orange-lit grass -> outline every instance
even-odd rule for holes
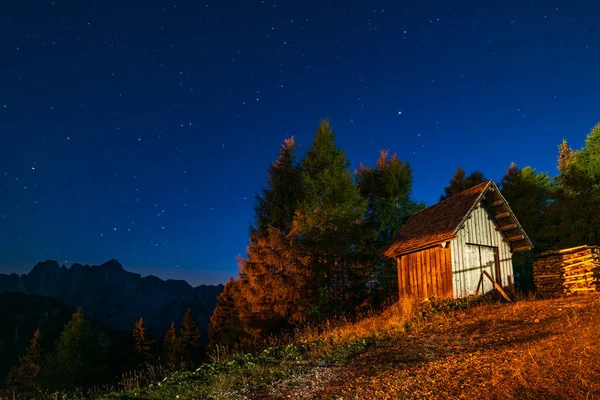
[[[327,398],[395,399],[400,398],[424,399],[435,398],[444,399],[475,398],[500,399],[600,399],[600,295],[583,296],[550,300],[525,301],[508,304],[488,304],[432,317],[420,326],[418,334],[406,334],[381,343],[375,348],[358,357],[322,389],[310,395],[314,398]]]

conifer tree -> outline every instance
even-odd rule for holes
[[[262,195],[256,195],[255,215],[256,223],[255,230],[261,233],[266,233],[270,227],[278,229],[285,234],[289,231],[292,221],[294,217],[297,205],[302,196],[302,186],[300,185],[301,169],[300,165],[296,161],[296,152],[297,148],[294,138],[292,137],[285,140],[280,149],[280,153],[269,169],[267,177],[267,187],[262,189]]]
[[[239,317],[243,324],[245,333],[254,341],[302,323],[306,320],[311,296],[310,292],[311,274],[309,260],[300,249],[293,245],[294,232],[284,235],[278,228],[270,227],[266,233],[255,232],[251,237],[251,243],[247,250],[247,257],[237,260],[240,267],[240,289],[244,297],[238,306]]]
[[[209,346],[213,346],[220,344],[232,348],[239,344],[242,338],[244,329],[240,320],[240,313],[241,301],[239,287],[239,282],[232,278],[225,284],[223,292],[219,295],[217,305],[210,319],[209,328]]]
[[[42,367],[42,350],[40,346],[41,334],[38,328],[34,333],[29,346],[25,351],[24,355],[19,358],[19,363],[8,372],[5,382],[8,387],[14,388],[20,390],[34,390],[38,389],[40,372]]]
[[[366,201],[361,197],[348,168],[350,164],[344,152],[336,146],[334,134],[328,121],[324,121],[320,123],[312,144],[302,161],[302,172],[303,198],[296,216],[298,225],[299,244],[312,256],[311,266],[317,298],[312,301],[312,313],[314,317],[325,317],[350,311],[364,299],[360,284],[364,275],[355,251],[361,239],[363,217],[366,211]]]
[[[193,362],[198,353],[198,350],[200,346],[200,332],[193,318],[191,310],[188,308],[181,322],[180,335],[181,350],[184,362],[189,366],[193,365]]]
[[[140,318],[133,327],[134,349],[136,357],[136,364],[138,367],[146,365],[150,363],[152,359],[151,352],[151,346],[156,341],[148,337],[146,333],[146,329],[143,322],[143,318]]]
[[[368,286],[371,305],[376,307],[389,299],[397,299],[397,268],[394,260],[384,257],[383,252],[392,241],[400,227],[420,205],[411,199],[412,179],[412,171],[409,164],[398,159],[397,155],[389,156],[389,151],[381,151],[374,167],[366,167],[363,163],[355,173],[357,183],[361,196],[367,200],[367,212],[365,218],[367,230],[364,235],[364,243],[360,247],[360,252],[363,257],[363,261],[370,269]]]
[[[211,322],[211,344],[218,338],[221,342],[230,346],[276,332],[302,319],[298,311],[304,282],[299,282],[298,277],[307,271],[301,272],[295,255],[297,251],[291,231],[296,210],[303,195],[303,188],[301,184],[301,167],[296,161],[296,147],[293,137],[285,141],[276,160],[270,166],[267,177],[267,187],[263,189],[261,195],[256,197],[257,203],[255,207],[255,224],[250,233],[250,243],[247,249],[248,257],[239,259],[240,277],[235,283],[229,283],[219,300],[219,305]]]
[[[53,369],[56,378],[56,382],[60,387],[69,388],[85,387],[93,384],[101,372],[102,374],[103,365],[98,361],[102,359],[102,350],[98,343],[95,330],[90,323],[85,317],[82,309],[77,309],[72,318],[63,329],[58,339],[56,348],[55,355],[52,359]]]
[[[569,166],[573,160],[573,151],[568,145],[566,139],[563,139],[563,142],[559,146],[558,167],[556,168],[560,171],[566,171]]]
[[[548,213],[552,194],[552,187],[550,179],[547,173],[537,173],[535,169],[528,167],[521,169],[517,168],[516,164],[512,163],[509,167],[501,182],[501,191],[521,225],[535,246],[533,251],[517,253],[513,254],[513,267],[515,274],[515,283],[518,289],[526,291],[533,288],[533,280],[532,261],[535,254],[549,249],[553,241],[549,227]]]
[[[459,167],[450,181],[450,184],[444,190],[444,195],[440,196],[440,201],[448,198],[463,191],[475,186],[487,180],[481,171],[474,171],[468,177],[463,169]]]
[[[551,208],[551,212],[556,225],[559,238],[557,246],[562,247],[574,246],[584,244],[600,244],[600,215],[597,211],[600,207],[600,123],[591,130],[587,137],[583,148],[577,151],[570,150],[564,141],[559,147],[560,151],[559,158],[559,174],[556,179],[555,200]]]
[[[177,368],[181,363],[181,346],[180,339],[178,338],[174,322],[172,322],[169,328],[165,334],[163,340],[163,355],[166,365],[172,370]]]

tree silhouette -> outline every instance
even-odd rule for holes
[[[188,308],[181,322],[180,335],[181,350],[185,365],[192,366],[198,352],[200,345],[200,332],[193,318],[191,310]]]
[[[59,337],[56,348],[55,354],[51,361],[53,368],[53,373],[56,379],[55,383],[60,387],[69,388],[86,387],[93,384],[103,370],[102,359],[102,350],[98,343],[95,330],[90,323],[85,317],[82,309],[77,309],[72,318],[63,329]]]
[[[240,320],[240,307],[241,295],[239,289],[240,282],[231,278],[225,285],[223,292],[219,295],[217,305],[211,316],[209,326],[209,346],[213,346],[220,344],[232,348],[240,343],[243,336],[244,328]]]
[[[440,196],[440,200],[443,200],[479,184],[487,180],[481,171],[474,171],[468,177],[463,169],[459,167],[450,181],[450,184],[444,190],[444,195]]]
[[[181,365],[181,343],[179,338],[178,338],[174,322],[172,322],[169,328],[165,334],[163,340],[163,355],[166,365],[171,369],[175,369]]]
[[[38,328],[34,333],[29,346],[25,351],[24,355],[20,356],[18,365],[11,369],[8,373],[5,382],[7,386],[21,390],[36,390],[39,385],[39,378],[42,366],[42,351],[40,346],[41,334]]]
[[[146,328],[144,327],[143,318],[140,318],[133,327],[134,349],[136,357],[136,366],[143,366],[148,364],[152,362],[151,350],[151,346],[155,341],[147,336],[146,332]]]
[[[311,146],[302,160],[302,171],[303,199],[296,212],[297,231],[297,242],[312,258],[310,263],[312,280],[311,285],[316,296],[311,302],[311,319],[323,319],[352,311],[358,304],[364,301],[364,297],[359,288],[355,287],[355,283],[360,284],[364,275],[356,251],[363,237],[363,219],[367,209],[367,201],[362,198],[349,170],[350,163],[344,151],[337,147],[334,134],[328,121],[323,120],[318,127]]]
[[[375,167],[368,167],[361,163],[355,174],[357,183],[361,196],[367,200],[367,210],[365,218],[364,232],[361,245],[357,248],[366,271],[364,286],[366,291],[365,296],[370,302],[370,306],[377,307],[391,299],[397,299],[398,283],[396,264],[394,260],[383,256],[383,251],[393,240],[397,232],[410,215],[421,206],[411,199],[412,177],[412,170],[407,162],[402,162],[395,154],[390,157],[389,152],[381,150],[379,157],[376,161]]]

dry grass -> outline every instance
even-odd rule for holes
[[[420,326],[417,332],[401,335],[383,342],[374,349],[359,356],[350,365],[339,369],[337,376],[319,391],[303,395],[302,398],[368,399],[426,399],[433,398],[446,399],[471,398],[506,399],[600,399],[600,330],[598,324],[600,313],[600,296],[594,295],[553,300],[526,301],[510,304],[490,304],[436,316]]]
[[[338,345],[351,343],[357,340],[372,339],[381,339],[406,332],[409,325],[414,322],[418,304],[415,300],[409,297],[403,297],[400,301],[394,304],[381,313],[369,313],[358,319],[358,322],[352,322],[342,319],[334,322],[330,322],[323,326],[316,328],[305,328],[297,332],[294,339],[295,343],[323,342],[330,343],[335,346]]]
[[[357,322],[338,320],[325,326],[307,328],[262,344],[274,346],[254,354],[233,353],[223,348],[215,349],[212,362],[192,373],[182,373],[139,393],[127,392],[113,395],[110,399],[163,399],[177,396],[181,399],[209,398],[214,399],[433,399],[600,399],[600,294],[547,300],[524,297],[512,304],[469,299],[457,301],[419,303],[407,297],[381,313],[369,313]],[[126,386],[137,389],[141,384],[134,379]]]

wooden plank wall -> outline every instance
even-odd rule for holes
[[[398,258],[398,273],[399,291],[400,295],[408,295],[413,297],[422,298],[434,297],[439,298],[451,298],[453,295],[451,253],[449,247],[444,248],[439,246],[404,255]]]
[[[474,269],[473,258],[468,256],[467,248],[473,248],[466,243],[476,244],[498,248],[501,274],[501,286],[508,287],[514,284],[514,275],[512,263],[512,255],[509,244],[497,227],[492,216],[484,207],[480,206],[474,210],[462,228],[458,233],[455,241],[451,241],[452,264],[452,268],[454,279],[454,297],[459,298],[474,294],[474,292],[481,275],[480,271]],[[485,288],[491,290],[491,284]]]

